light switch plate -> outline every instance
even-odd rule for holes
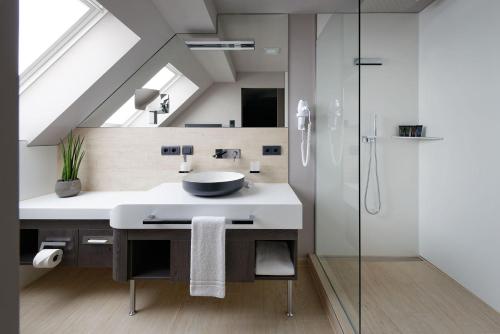
[[[181,150],[182,155],[193,155],[193,145],[183,145],[182,148],[182,152]]]
[[[273,146],[263,146],[262,149],[262,155],[281,155],[281,146],[277,145]]]

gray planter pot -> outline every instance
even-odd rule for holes
[[[81,190],[81,183],[79,179],[75,179],[77,180],[66,181],[58,180],[55,185],[55,193],[56,193],[58,197],[62,198],[71,197],[75,196],[79,194]]]

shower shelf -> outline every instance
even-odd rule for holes
[[[433,141],[444,140],[444,138],[442,137],[418,137],[392,136],[393,138],[400,139],[408,140],[423,141]]]

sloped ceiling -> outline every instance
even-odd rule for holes
[[[120,84],[95,110],[92,114],[79,124],[80,127],[99,127],[126,101],[133,95],[136,88],[141,86],[163,67],[168,63],[172,65],[196,85],[199,89],[175,112],[182,112],[182,109],[188,105],[208,88],[213,82],[211,76],[200,63],[195,54],[188,49],[181,38],[183,31],[208,31],[211,35],[216,29],[216,12],[211,13],[212,6],[205,0],[185,0],[181,1],[161,0],[153,0],[156,14],[163,18],[163,22],[169,26],[176,35],[160,48],[151,53],[149,57],[143,60],[143,64]],[[183,20],[177,20],[180,16]]]
[[[79,124],[85,119],[133,73],[167,41],[174,35],[174,31],[168,25],[158,10],[150,0],[99,0],[106,9],[138,35],[141,39],[135,46],[101,77],[66,110],[37,136],[33,138],[27,138],[30,146],[45,145],[56,145],[60,138],[65,137],[68,132]],[[104,50],[95,50],[96,53]]]

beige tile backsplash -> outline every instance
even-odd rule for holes
[[[194,145],[194,155],[188,157],[194,171],[222,170],[242,172],[253,182],[288,182],[288,129],[284,128],[166,128],[80,128],[75,130],[74,135],[84,135],[86,156],[83,160],[79,176],[82,181],[84,190],[102,191],[107,190],[145,190],[164,182],[180,182],[185,174],[177,173],[183,156],[161,156],[160,151],[162,145]],[[212,157],[216,148],[241,149],[241,159],[216,159]],[[262,145],[282,145],[282,156],[262,156]],[[250,161],[259,160],[261,165],[261,174],[249,174]]]

